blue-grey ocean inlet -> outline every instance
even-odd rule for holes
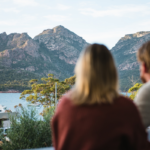
[[[15,111],[15,110],[14,106],[20,104],[21,104],[25,107],[27,107],[27,106],[29,102],[28,102],[25,100],[23,100],[19,99],[20,95],[20,93],[0,93],[0,103],[1,105],[5,105],[7,108],[8,109],[12,110],[10,111]],[[38,113],[40,114],[43,110],[43,106],[39,107],[35,107]],[[126,93],[123,93],[121,94],[126,95]],[[128,97],[130,95],[128,92]]]
[[[0,105],[4,105],[8,108],[6,109],[10,109],[13,113],[15,110],[14,106],[20,104],[21,104],[25,107],[27,107],[29,103],[30,102],[28,102],[25,100],[23,100],[19,99],[20,95],[20,93],[0,93]],[[43,106],[39,107],[34,107],[37,111],[38,115],[39,114],[43,111]],[[42,118],[41,116],[40,118]]]

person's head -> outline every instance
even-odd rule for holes
[[[139,49],[137,53],[137,57],[139,62],[140,62],[140,75],[141,79],[144,83],[149,81],[150,79],[150,41],[149,41],[145,43],[139,48]]]
[[[76,82],[73,90],[72,91],[72,100],[77,104],[86,104],[105,103],[112,103],[114,99],[118,96],[118,76],[114,61],[110,51],[108,50],[106,46],[99,44],[92,44],[87,47],[81,54],[77,62],[75,69],[76,78]]]

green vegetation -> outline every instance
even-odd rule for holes
[[[1,135],[2,143],[3,141],[2,148],[4,150],[9,150],[24,149],[37,148],[44,147],[48,147],[52,146],[51,132],[50,123],[50,119],[51,119],[54,112],[53,109],[49,109],[49,111],[44,115],[43,120],[39,120],[38,117],[38,115],[34,109],[24,108],[21,106],[17,106],[16,108],[18,115],[15,116],[10,118],[11,122],[11,127],[7,133],[7,137],[11,140],[8,142],[6,141],[2,134]]]
[[[142,86],[144,84],[138,83],[137,83],[127,91],[130,93],[131,93],[130,97],[133,101],[138,91]]]
[[[75,77],[71,77],[71,78],[64,80],[68,82],[60,82],[58,79],[54,78],[54,75],[49,73],[47,78],[41,78],[42,83],[37,84],[39,83],[36,82],[39,80],[35,79],[30,80],[31,88],[32,86],[31,90],[26,90],[21,93],[21,95],[20,99],[25,99],[30,102],[33,103],[34,103],[38,102],[46,107],[54,106],[55,104],[55,83],[57,83],[57,99],[58,99],[67,91],[68,91],[73,83]]]
[[[73,75],[74,66],[73,64],[69,64],[67,63],[63,60],[59,59],[59,55],[64,56],[65,58],[64,53],[60,52],[58,53],[55,51],[51,51],[48,49],[47,48],[44,44],[45,43],[40,43],[39,53],[40,55],[44,55],[45,57],[48,61],[45,62],[43,57],[41,57],[40,61],[38,58],[38,62],[36,65],[37,67],[37,64],[38,64],[39,72],[37,73],[44,72],[46,71],[44,70],[53,70],[53,71],[59,80],[63,81],[64,79],[69,77]],[[50,62],[49,60],[50,58]],[[44,69],[43,67],[44,65]]]
[[[72,86],[76,83],[75,82],[76,76],[75,75],[71,77],[66,79],[65,80],[64,82],[69,85]]]
[[[39,120],[37,112],[34,110],[29,108],[23,108],[20,104],[19,106],[15,106],[17,113],[17,115],[10,118],[11,123],[11,127],[9,131],[7,132],[7,136],[10,140],[8,143],[4,137],[2,133],[0,136],[0,140],[1,138],[3,143],[2,145],[2,149],[5,150],[24,149],[35,148],[44,147],[48,147],[52,146],[51,132],[50,125],[50,119],[54,113],[55,107],[54,95],[55,93],[55,83],[57,83],[57,99],[58,99],[75,84],[75,76],[65,79],[65,81],[59,81],[58,79],[54,78],[54,74],[48,74],[48,78],[41,78],[41,80],[39,83],[38,79],[33,79],[29,81],[30,82],[26,84],[29,89],[23,91],[20,98],[32,102],[30,103],[34,103],[38,102],[45,106],[45,107],[42,113],[39,114],[43,116],[43,120]],[[18,81],[13,82],[17,84]],[[11,86],[12,82],[10,82]]]
[[[129,88],[133,86],[133,84],[130,80],[131,77],[133,76],[137,84],[137,81],[139,84],[140,80],[139,65],[135,62],[137,62],[136,52],[135,54],[135,48],[138,49],[137,43],[141,43],[141,38],[144,43],[143,39],[144,40],[146,40],[147,39],[143,37],[139,38],[132,38],[128,39],[124,37],[125,38],[120,39],[116,45],[112,48],[111,52],[113,56],[116,63],[116,65],[118,68],[119,76],[120,90],[126,92]]]
[[[5,91],[13,89],[14,90],[22,91],[26,89],[30,89],[30,85],[29,85],[28,81],[34,78],[35,78],[39,79],[40,77],[40,76],[34,73],[26,71],[14,69],[10,69],[2,67],[0,67],[0,91]]]
[[[140,82],[140,78],[139,69],[135,70],[134,71],[132,70],[127,70],[119,71],[119,78],[120,90],[125,92],[129,90],[128,89],[134,85],[134,84],[138,82],[139,83]],[[132,78],[133,76],[133,80]]]
[[[74,65],[66,63],[64,60],[58,59],[59,55],[54,51],[49,51],[43,43],[41,43],[38,52],[40,56],[37,58],[31,56],[26,53],[25,54],[25,59],[19,60],[15,60],[14,59],[15,63],[12,63],[10,67],[5,67],[1,66],[1,60],[0,61],[0,91],[4,91],[11,90],[11,89],[21,91],[25,90],[30,89],[30,87],[28,83],[29,80],[33,79],[37,79],[40,81],[39,79],[42,77],[46,77],[47,75],[50,71],[54,73],[57,78],[62,81],[66,78],[72,76],[73,74]],[[28,71],[25,69],[29,67],[33,67],[33,71]],[[64,55],[63,53],[60,55]],[[4,59],[2,58],[4,57],[0,58],[1,59]]]

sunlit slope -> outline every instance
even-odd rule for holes
[[[0,79],[0,85],[10,81],[18,80],[19,71],[27,74],[32,73],[28,77],[28,79],[37,78],[43,76],[47,76],[47,74],[51,73],[61,80],[65,80],[64,79],[74,75],[74,67],[80,53],[88,43],[81,37],[77,35],[71,31],[62,26],[57,26],[56,28],[50,29],[45,30],[33,39],[26,33],[13,33],[8,35],[4,32],[5,33],[0,34],[0,71],[8,75],[3,76],[3,83]],[[20,75],[19,81],[24,80],[25,76]],[[16,75],[11,79],[12,73]],[[6,72],[7,69],[7,73]]]
[[[120,82],[120,89],[123,91],[127,91],[127,89],[131,87],[135,82],[140,82],[139,71],[139,65],[137,61],[136,55],[137,51],[142,44],[147,41],[150,40],[150,32],[138,32],[134,34],[130,34],[126,35],[120,39],[116,45],[111,49],[111,51],[115,59],[119,74]]]

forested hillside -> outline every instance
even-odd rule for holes
[[[18,34],[20,33],[13,33],[8,35],[4,32],[5,33],[0,34],[0,85],[0,91],[4,90],[13,89],[22,91],[23,89],[28,88],[28,81],[32,79],[38,78],[45,77],[50,73],[54,74],[57,79],[64,80],[64,79],[74,75],[74,67],[80,53],[84,47],[88,45],[86,41],[74,33],[62,26],[57,26],[56,28],[50,29],[45,30],[33,39],[26,33]]]
[[[74,75],[74,67],[81,51],[89,44],[82,38],[71,31],[60,25],[52,29],[45,30],[38,35],[33,39],[26,33],[18,34],[20,33],[13,33],[8,35],[4,32],[5,33],[0,34],[0,91],[5,91],[11,89],[18,90],[22,91],[29,88],[28,81],[32,79],[40,79],[41,77],[45,77],[49,74],[54,74],[55,77],[61,80],[68,78]],[[136,53],[138,49],[142,44],[150,39],[150,32],[138,32],[134,34],[130,34],[126,35],[120,39],[117,43],[111,50],[112,53],[115,59],[119,74],[120,84],[120,91],[127,91],[131,86],[137,82],[140,82],[139,73],[139,65],[136,58]]]
[[[126,91],[137,82],[142,82],[140,81],[139,68],[139,64],[137,61],[136,55],[137,51],[142,44],[147,41],[150,40],[150,32],[138,32],[134,34],[130,34],[126,35],[120,39],[117,43],[111,50],[112,53],[115,59],[117,66],[119,74],[120,82],[120,88],[122,91]]]

